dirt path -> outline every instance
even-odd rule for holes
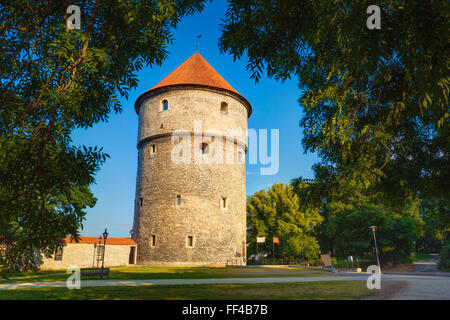
[[[398,295],[406,290],[408,286],[408,282],[402,281],[388,281],[382,283],[381,288],[378,294],[377,294],[366,299],[369,300],[391,300],[395,299],[395,296]]]
[[[405,279],[403,286],[392,292],[386,299],[399,300],[450,300],[450,277],[424,276],[412,276],[408,279]]]

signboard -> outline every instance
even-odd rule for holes
[[[265,237],[258,237],[257,235],[257,243],[265,243]]]
[[[274,245],[275,243],[279,244],[279,238],[277,237],[273,237],[273,241]]]
[[[324,266],[332,266],[331,258],[329,254],[325,254],[321,255],[322,263],[323,261]]]

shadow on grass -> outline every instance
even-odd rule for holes
[[[109,279],[132,280],[157,279],[194,279],[217,278],[261,277],[282,276],[326,276],[331,274],[318,270],[314,270],[303,268],[249,268],[227,267],[198,267],[194,268],[172,267],[116,267],[110,269],[110,275]],[[35,282],[65,281],[69,275],[65,273],[65,270],[47,270],[45,271],[34,271],[11,275],[10,280],[0,280],[0,283]],[[82,277],[82,280],[98,280],[102,278],[98,277],[91,277]]]
[[[63,288],[22,289],[18,290],[0,290],[0,299],[31,300],[69,300],[86,299],[91,300],[95,299],[106,300],[122,299],[157,300],[200,299],[215,299],[259,300],[264,299],[275,300],[279,299],[288,300],[312,300],[321,299],[346,300],[363,299],[375,293],[367,288],[364,281],[325,281],[310,283],[282,283],[260,284],[228,284],[194,285],[152,286],[110,287],[89,287],[71,290]]]

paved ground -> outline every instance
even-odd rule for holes
[[[434,257],[430,259],[419,261],[414,261],[412,270],[402,274],[407,277],[400,281],[394,281],[386,285],[383,293],[383,286],[378,298],[385,299],[408,300],[428,300],[430,299],[437,300],[441,299],[450,300],[450,274],[442,273],[439,272],[439,255],[434,255]]]
[[[412,271],[413,272],[435,272],[439,271],[439,265],[438,267],[439,259],[439,255],[434,255],[434,257],[430,259],[426,260],[418,261],[414,261],[414,267]]]

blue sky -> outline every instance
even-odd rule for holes
[[[243,57],[240,61],[233,61],[233,56],[219,53],[218,42],[220,35],[219,26],[226,10],[226,1],[217,0],[207,4],[203,13],[184,18],[173,32],[176,41],[168,49],[169,53],[168,58],[161,66],[141,70],[138,75],[139,83],[138,88],[130,92],[128,100],[122,99],[123,110],[122,114],[112,114],[108,123],[100,123],[86,130],[78,130],[73,133],[73,141],[75,145],[103,146],[104,150],[110,157],[96,175],[96,183],[91,188],[98,200],[96,206],[87,210],[87,216],[81,236],[99,236],[107,227],[111,237],[128,237],[133,223],[134,202],[137,167],[137,143],[138,117],[134,110],[134,103],[138,96],[161,80],[195,52],[195,39],[198,34],[203,35],[199,40],[199,52],[231,86],[241,93],[252,105],[254,111],[248,121],[249,128],[260,129],[279,129],[280,143],[280,159],[279,170],[276,175],[265,176],[260,175],[259,165],[247,165],[246,186],[248,196],[275,183],[287,183],[293,178],[300,176],[307,178],[313,178],[311,166],[320,159],[314,154],[304,154],[301,144],[301,129],[298,125],[302,113],[298,101],[300,93],[295,79],[283,83],[263,77],[257,85],[250,77],[251,73],[246,71],[247,58]]]

